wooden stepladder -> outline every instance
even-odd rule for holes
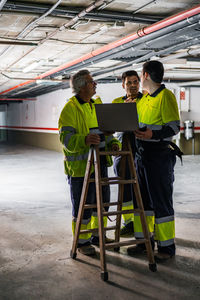
[[[105,250],[108,249],[114,248],[115,251],[119,251],[120,246],[125,246],[145,243],[149,262],[149,269],[154,272],[158,269],[155,262],[150,239],[150,235],[148,229],[145,216],[144,209],[137,178],[133,156],[128,134],[125,134],[121,151],[100,151],[98,146],[91,146],[88,157],[80,204],[76,227],[72,248],[70,255],[74,260],[76,257],[77,247],[79,234],[82,233],[96,232],[98,229],[80,230],[84,209],[98,208],[97,209],[98,220],[99,226],[98,230],[99,234],[100,257],[101,269],[101,276],[102,280],[107,281],[108,279]],[[143,230],[144,238],[138,240],[134,239],[121,241],[120,240],[121,214],[128,214],[135,212],[139,213]],[[120,177],[115,177],[101,178],[100,167],[100,155],[118,155],[122,156],[120,168],[121,168],[121,172]],[[137,204],[137,208],[129,210],[122,210],[124,184],[133,184],[133,186]],[[102,192],[102,185],[119,184],[118,195],[118,201],[109,203],[103,203]],[[96,204],[86,204],[87,195],[90,182],[95,182],[96,190]],[[113,226],[104,227],[103,222],[103,216],[112,216],[116,215],[116,224]],[[115,230],[115,239],[114,243],[105,244],[105,232],[109,230]],[[125,178],[126,158],[127,156],[131,178],[127,180]],[[107,206],[117,206],[117,211],[106,212],[103,208]],[[94,165],[95,173],[95,178],[90,178],[91,166]]]

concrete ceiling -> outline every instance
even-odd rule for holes
[[[58,89],[68,87],[70,74],[80,69],[88,68],[96,79],[102,82],[109,82],[119,80],[122,71],[134,68],[140,72],[143,62],[150,59],[158,59],[164,63],[166,72],[165,80],[184,82],[199,82],[200,78],[200,1],[178,0],[158,0],[154,1],[146,0],[135,1],[131,0],[99,0],[95,1],[83,0],[58,0],[12,1],[0,0],[0,99],[17,99],[34,97]]]

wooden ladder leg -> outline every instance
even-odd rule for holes
[[[124,184],[120,184],[119,182],[118,189],[118,198],[117,211],[122,211],[122,207],[124,194]],[[115,242],[119,242],[120,238],[121,219],[122,215],[123,214],[118,214],[116,217],[116,223],[115,238]],[[121,179],[125,179],[126,157],[124,156],[121,157],[120,166],[120,177]],[[114,251],[119,251],[120,247],[116,247],[115,246]]]
[[[73,240],[72,248],[70,254],[71,258],[75,259],[76,257],[77,246],[78,242],[78,238],[80,233],[81,223],[83,216],[84,210],[84,206],[86,202],[88,192],[90,175],[91,169],[94,159],[94,151],[92,146],[89,151],[88,158],[87,162],[85,175],[83,185],[80,202],[77,220],[76,225],[75,232]]]
[[[135,165],[131,148],[128,138],[126,139],[127,147],[130,151],[130,155],[128,156],[128,160],[131,173],[131,175],[135,178],[136,182],[137,183],[133,184],[134,191],[136,198],[137,205],[140,211],[140,216],[143,232],[145,240],[146,250],[147,248],[147,254],[149,262],[149,269],[154,272],[157,270],[156,264],[154,259],[154,255],[152,249],[150,237],[150,234],[147,226],[146,219],[144,211],[144,208],[140,191],[140,189],[138,181],[136,172]]]
[[[99,237],[100,253],[101,273],[101,279],[105,281],[109,280],[108,279],[108,275],[106,263],[105,250],[105,236],[104,232],[103,215],[103,202],[102,191],[101,178],[100,163],[100,159],[98,146],[94,146],[94,157],[95,177],[96,192],[97,208],[98,221],[99,229]]]

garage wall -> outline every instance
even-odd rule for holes
[[[6,114],[7,109],[7,105],[0,105],[0,142],[3,142],[7,140],[7,131],[2,128],[2,126],[6,123],[6,119],[7,113]]]
[[[36,101],[25,101],[21,103],[11,103],[7,106],[1,105],[0,116],[0,124],[1,132],[4,132],[4,136],[8,136],[9,142],[23,143],[39,147],[61,151],[61,146],[59,142],[58,129],[58,119],[61,111],[67,100],[72,96],[71,89],[66,89],[57,91],[38,97]],[[200,90],[199,88],[187,88],[186,91],[184,100],[180,100],[180,88],[172,83],[165,85],[175,93],[180,110],[181,120],[181,134],[177,137],[177,141],[185,154],[191,154],[194,147],[195,147],[195,154],[200,154],[200,111],[199,98],[198,94]],[[99,84],[97,88],[97,95],[100,95],[104,103],[110,103],[115,98],[125,94],[120,83],[112,83],[108,84]],[[184,120],[195,120],[195,143],[192,145],[193,140],[185,141],[183,128],[184,128]]]

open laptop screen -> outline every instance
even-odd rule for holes
[[[114,103],[112,104],[97,104],[95,105],[98,124],[101,131],[120,132],[131,131],[139,129],[137,111],[136,107],[136,103]]]

